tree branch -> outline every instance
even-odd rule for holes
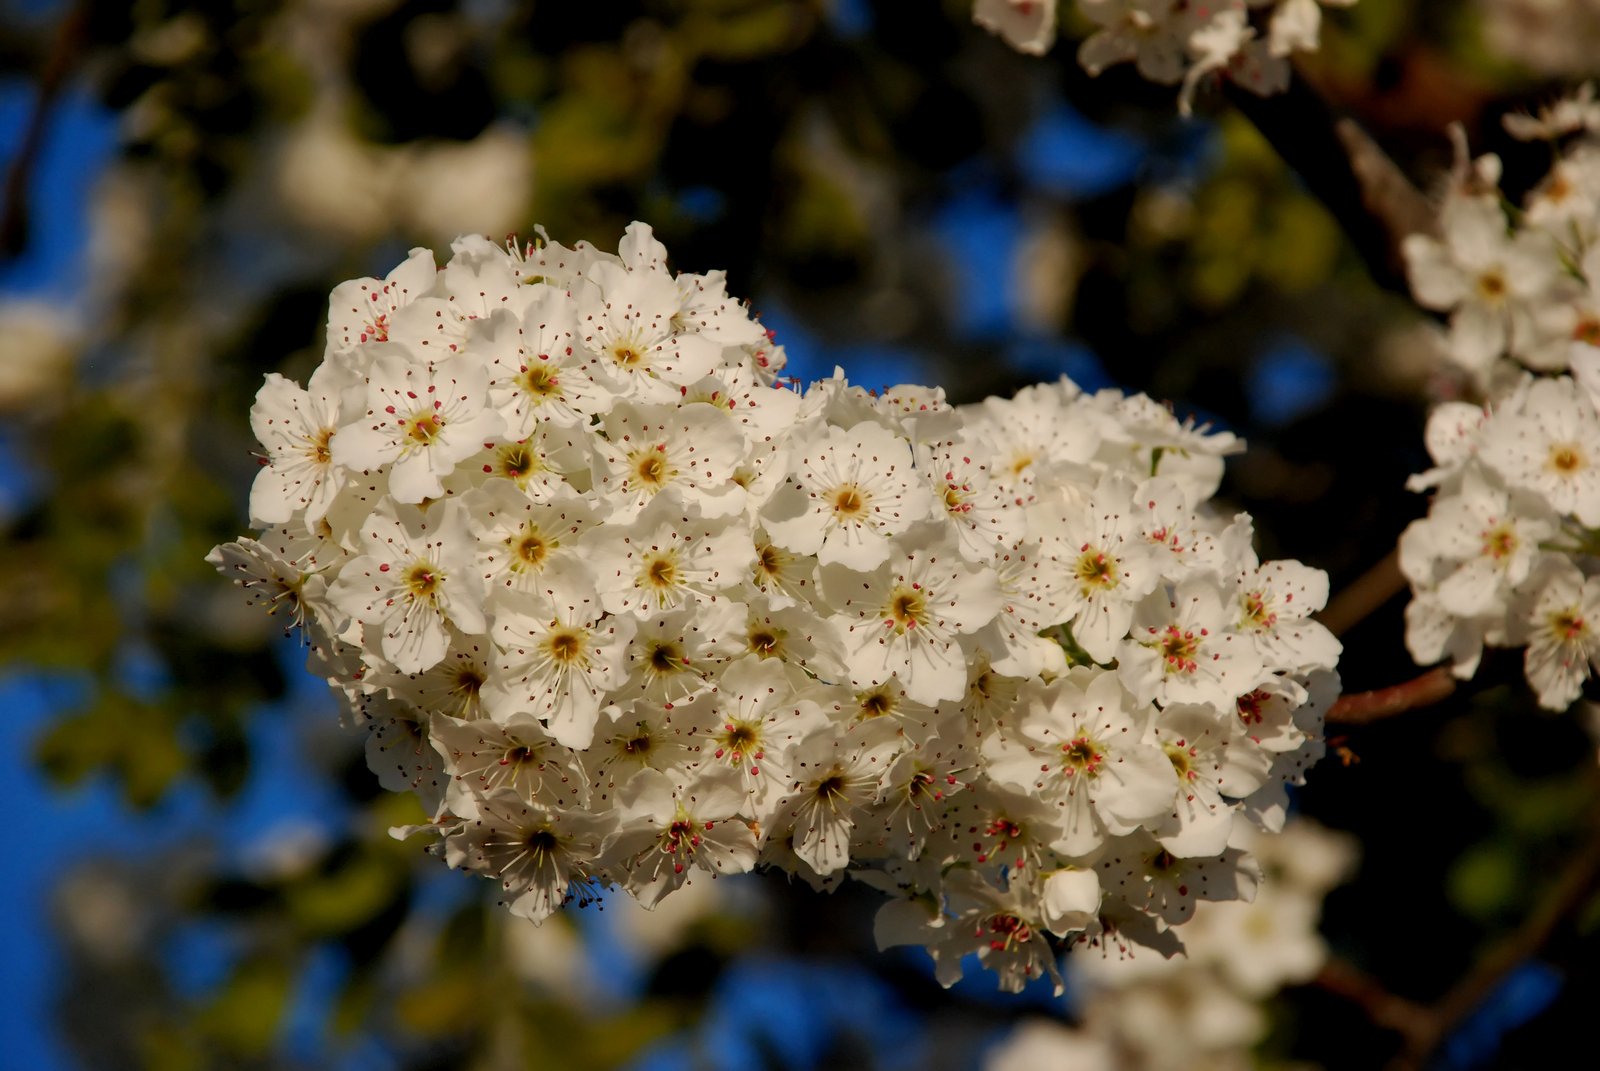
[[[1406,588],[1407,584],[1398,564],[1398,550],[1391,552],[1332,598],[1322,612],[1316,615],[1317,619],[1335,635],[1342,635]]]
[[[1437,233],[1437,218],[1433,207],[1373,139],[1354,120],[1336,116],[1329,105],[1297,70],[1286,92],[1264,98],[1225,81],[1225,92],[1232,105],[1248,118],[1340,224],[1379,285],[1410,296],[1400,245],[1408,233]]]
[[[1381,689],[1344,695],[1329,710],[1326,716],[1327,724],[1361,725],[1384,719],[1410,710],[1433,705],[1453,693],[1456,687],[1456,680],[1448,667],[1440,666],[1402,684]]]
[[[79,2],[69,10],[59,23],[51,49],[38,78],[38,93],[17,151],[7,168],[3,192],[0,196],[0,258],[11,259],[24,251],[28,241],[28,192],[33,171],[42,148],[48,118],[86,37],[88,26],[88,4]]]

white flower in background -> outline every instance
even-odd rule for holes
[[[1525,598],[1521,624],[1526,635],[1525,670],[1530,685],[1536,690],[1542,706],[1558,710],[1564,709],[1580,696],[1582,686],[1600,655],[1600,576],[1585,577],[1572,561],[1552,556],[1544,576],[1536,576],[1529,586],[1532,598]]]
[[[1473,372],[1486,372],[1494,359],[1504,353],[1531,347],[1537,339],[1535,310],[1558,279],[1560,267],[1549,236],[1534,229],[1513,234],[1498,201],[1492,197],[1452,192],[1439,216],[1443,242],[1421,235],[1410,235],[1402,245],[1414,294],[1423,307],[1450,312],[1450,349],[1456,360]]]
[[[1054,42],[1056,27],[1056,0],[976,0],[973,16],[975,23],[1004,38],[1006,42],[1019,51],[1035,55],[1043,55]]]
[[[447,862],[498,879],[514,912],[536,920],[616,884],[651,906],[698,875],[733,874],[766,864],[824,889],[855,878],[893,895],[881,931],[929,946],[947,983],[971,950],[1012,990],[1057,970],[1050,936],[1172,951],[1187,902],[1248,891],[1253,866],[1229,841],[1239,829],[1282,825],[1284,786],[1321,752],[1320,717],[1336,694],[1335,645],[1305,618],[1326,594],[1321,574],[1292,562],[1257,562],[1244,521],[1227,530],[1207,505],[1235,439],[1183,420],[1145,396],[1085,395],[1068,380],[957,408],[938,390],[903,384],[876,396],[836,376],[803,392],[776,385],[783,353],[717,274],[675,275],[649,227],[633,225],[615,255],[590,247],[459,238],[442,270],[420,249],[385,279],[352,280],[333,293],[326,358],[304,388],[271,376],[253,411],[266,462],[251,494],[259,535],[215,548],[209,560],[303,637],[348,720],[368,728],[368,761],[386,789],[415,792],[432,818],[406,831],[441,836]],[[1439,486],[1462,487],[1493,427],[1452,439]],[[1553,621],[1571,592],[1555,582],[1513,625]],[[1436,587],[1468,556],[1432,541],[1422,556]],[[1589,651],[1570,638],[1542,667]],[[1537,425],[1539,449],[1565,430]]]
[[[1588,399],[1578,396],[1570,379],[1538,379],[1507,402],[1482,431],[1478,456],[1504,479],[1506,486],[1535,491],[1558,513],[1572,515],[1587,528],[1600,527],[1600,417]]]

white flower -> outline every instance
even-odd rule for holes
[[[1171,594],[1159,589],[1138,604],[1131,636],[1119,647],[1119,674],[1139,703],[1193,702],[1224,710],[1232,707],[1238,695],[1248,692],[1266,677],[1265,667],[1252,642],[1238,633],[1216,584],[1200,575],[1181,582]]]
[[[496,614],[494,638],[501,651],[501,668],[483,699],[493,717],[507,722],[519,711],[528,711],[543,720],[551,736],[566,746],[581,749],[589,746],[605,695],[623,682],[625,653],[636,629],[634,618],[604,615],[597,597],[575,585],[559,585],[522,601],[507,597]]]
[[[1119,475],[1107,475],[1090,497],[1087,505],[1050,510],[1042,504],[1035,514],[1052,534],[1049,557],[1035,569],[1041,596],[1050,600],[1054,620],[1070,623],[1073,639],[1098,663],[1110,662],[1128,632],[1136,604],[1153,590],[1161,578],[1157,557],[1149,542],[1139,538],[1140,513],[1135,504],[1133,481]]]
[[[492,319],[480,351],[488,366],[488,401],[503,417],[508,435],[517,439],[527,438],[540,420],[568,426],[578,426],[609,408],[613,397],[596,384],[587,371],[588,355],[578,344],[576,310],[568,295],[544,283],[528,286],[531,297],[523,308]]]
[[[960,554],[954,537],[946,527],[928,526],[903,538],[898,554],[871,573],[860,573],[836,565],[822,570],[823,594],[836,609],[834,624],[840,631],[852,683],[858,687],[878,685],[897,675],[911,698],[926,703],[962,697],[967,685],[966,660],[976,643],[971,637],[994,617],[1002,605],[999,587],[993,572],[968,563]]]
[[[269,374],[251,410],[251,427],[266,452],[265,464],[252,485],[250,503],[252,522],[259,526],[284,523],[299,513],[309,526],[324,517],[343,484],[344,474],[333,463],[332,439],[361,394],[356,383],[335,364],[323,364],[313,375],[307,390],[275,373]]]
[[[1527,489],[1539,493],[1558,513],[1574,515],[1587,527],[1600,527],[1600,417],[1587,397],[1580,394],[1571,378],[1541,378],[1532,383],[1514,412],[1498,412],[1482,431],[1479,456],[1505,480],[1507,486]]]
[[[610,410],[603,421],[606,437],[596,454],[594,478],[596,490],[610,508],[610,519],[621,523],[632,519],[662,495],[669,509],[707,517],[726,517],[744,510],[744,490],[731,479],[744,454],[744,440],[733,418],[714,405],[694,404],[679,408],[668,406],[638,406],[625,402]]]
[[[1498,201],[1493,197],[1451,193],[1439,215],[1444,242],[1420,234],[1407,237],[1402,246],[1414,295],[1423,307],[1451,312],[1451,355],[1470,371],[1485,372],[1495,357],[1536,341],[1534,309],[1556,279],[1561,266],[1547,234],[1531,230],[1511,235]]]
[[[1527,642],[1524,662],[1527,678],[1538,694],[1540,704],[1548,709],[1563,710],[1580,696],[1583,683],[1590,676],[1591,666],[1600,661],[1600,576],[1587,577],[1568,559],[1554,559],[1524,611]]]
[[[382,656],[403,672],[421,672],[441,661],[449,648],[448,621],[468,634],[484,633],[483,588],[472,567],[474,542],[461,509],[452,502],[435,503],[426,514],[415,506],[380,504],[362,527],[362,554],[345,565],[327,592],[330,602],[355,619],[380,628]]]
[[[502,789],[477,797],[476,815],[448,839],[453,864],[498,877],[512,913],[539,923],[579,889],[579,897],[592,899],[596,891],[591,873],[601,842],[613,824],[607,817],[578,810],[562,810],[527,800],[512,790]]]
[[[1553,535],[1556,527],[1548,506],[1528,493],[1508,492],[1493,485],[1486,476],[1469,473],[1457,494],[1436,498],[1428,517],[1409,525],[1400,538],[1400,564],[1403,573],[1416,585],[1436,589],[1439,607],[1460,617],[1474,617],[1502,610],[1511,590],[1525,581],[1539,552],[1539,543]]]
[[[1056,27],[1056,0],[976,0],[972,18],[977,24],[998,35],[1018,51],[1034,55],[1043,55],[1054,42]]]
[[[873,570],[890,557],[894,537],[903,535],[913,524],[933,516],[933,500],[915,466],[910,444],[878,423],[861,422],[848,430],[826,427],[815,441],[795,446],[789,477],[762,509],[762,522],[773,541],[798,554],[814,554],[822,564],[838,563],[856,570]]]
[[[653,907],[663,896],[688,882],[694,869],[724,874],[747,872],[753,868],[757,853],[755,836],[748,824],[738,818],[745,796],[735,777],[721,770],[708,773],[683,786],[675,783],[674,779],[657,770],[643,770],[621,787],[618,802],[620,827],[603,850],[603,854],[619,858],[628,875],[625,885],[644,907]]]
[[[1014,730],[991,736],[983,744],[988,773],[996,782],[1023,790],[1058,810],[1052,821],[1058,832],[1050,846],[1067,856],[1082,857],[1096,850],[1109,835],[1123,835],[1155,819],[1170,808],[1174,794],[1171,766],[1161,752],[1143,741],[1143,725],[1126,709],[1124,694],[1115,671],[1080,671],[1028,693]]]
[[[388,487],[396,502],[415,503],[444,494],[442,479],[454,470],[458,462],[481,449],[485,440],[496,437],[503,426],[499,414],[487,407],[485,372],[469,360],[453,361],[441,366],[416,362],[399,346],[400,352],[386,351],[375,359],[368,374],[367,415],[339,429],[332,442],[332,460],[342,467],[368,473],[391,464]]]
[[[388,342],[397,312],[421,297],[429,295],[435,286],[437,271],[432,252],[421,248],[412,250],[408,258],[384,279],[362,278],[340,284],[331,294],[327,333],[329,344],[338,352],[347,352],[362,344]]]

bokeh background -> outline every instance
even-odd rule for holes
[[[852,887],[828,897],[770,876],[697,885],[648,915],[618,896],[534,928],[492,907],[492,890],[385,833],[417,817],[414,802],[384,795],[300,650],[201,560],[211,546],[243,533],[254,460],[246,413],[265,372],[302,378],[319,362],[328,290],[468,231],[614,243],[630,219],[651,221],[681,270],[725,268],[808,381],[841,366],[859,384],[938,383],[960,402],[1066,374],[1084,386],[1142,390],[1251,440],[1230,466],[1223,501],[1255,515],[1264,552],[1327,568],[1337,590],[1367,574],[1425,505],[1402,481],[1427,465],[1419,436],[1428,400],[1469,390],[1442,363],[1431,323],[1347,236],[1361,225],[1286,167],[1250,104],[1203,92],[1195,119],[1177,117],[1174,92],[1118,69],[1091,80],[1074,64],[1071,34],[1044,60],[1020,56],[970,24],[970,3],[885,0],[657,0],[576,4],[514,0],[58,1],[0,2],[0,401],[0,784],[11,833],[0,872],[0,1067],[53,1069],[346,1068],[975,1068],[1021,1017],[1073,1018],[1073,997],[1000,996],[982,973],[944,992],[919,951],[875,952],[869,925],[877,896]],[[1508,653],[1442,705],[1344,734],[1295,805],[1360,840],[1361,872],[1327,900],[1322,927],[1334,955],[1394,993],[1427,1005],[1487,954],[1511,955],[1482,1004],[1451,1028],[1437,1067],[1545,1067],[1586,1031],[1600,988],[1599,907],[1587,888],[1520,954],[1514,945],[1575,853],[1591,852],[1600,779],[1583,708],[1558,718],[1537,711]],[[1504,138],[1497,121],[1600,67],[1600,7],[1591,0],[1365,0],[1325,21],[1322,51],[1301,66],[1306,90],[1362,123],[1424,192],[1439,188],[1452,120],[1531,184],[1549,158]],[[1277,996],[1260,1066],[1382,1067],[1398,1040],[1336,985],[1311,983]],[[1402,647],[1401,596],[1345,634],[1347,690],[1377,688],[1415,675]],[[1319,136],[1313,119],[1276,141]]]

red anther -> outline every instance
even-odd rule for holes
[[[388,572],[390,569],[390,563],[381,563],[379,567],[379,572]]]

